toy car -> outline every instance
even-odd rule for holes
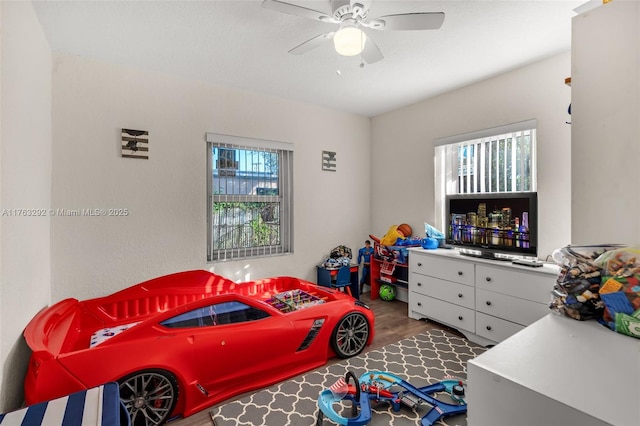
[[[119,382],[120,397],[130,415],[132,425],[156,425],[181,415],[185,417],[237,394],[263,387],[323,365],[333,356],[345,358],[359,354],[374,338],[374,315],[366,305],[341,292],[292,277],[278,277],[239,284],[207,271],[198,270],[167,275],[138,284],[105,297],[82,301],[66,299],[40,311],[25,328],[24,337],[32,352],[25,380],[25,400],[28,405],[56,398],[113,381]]]

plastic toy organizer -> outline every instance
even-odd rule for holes
[[[387,283],[394,283],[397,281],[397,277],[394,276],[394,274],[396,267],[395,263],[386,262],[382,262],[380,269],[380,280]]]
[[[299,289],[291,290],[279,293],[267,300],[267,303],[284,313],[302,309],[324,303],[324,300],[313,294],[308,293]]]

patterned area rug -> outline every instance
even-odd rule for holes
[[[432,330],[384,347],[305,374],[262,390],[238,400],[214,408],[209,412],[215,426],[249,425],[280,426],[312,426],[316,424],[318,409],[317,400],[320,392],[332,385],[349,370],[358,377],[369,371],[388,371],[402,378],[417,387],[423,387],[451,377],[466,379],[466,362],[484,352],[485,348],[442,330]],[[432,407],[424,405],[411,409],[403,405],[399,412],[394,412],[387,403],[372,404],[372,416],[370,425],[418,426],[422,417]],[[458,415],[442,419],[436,424],[450,426],[466,426],[466,415]],[[439,400],[450,402],[447,395],[436,395]],[[325,418],[322,425],[335,425],[331,421]],[[351,415],[341,414],[347,418]]]

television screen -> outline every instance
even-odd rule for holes
[[[455,247],[471,249],[468,254],[476,254],[483,257],[500,258],[500,254],[511,255],[515,257],[537,257],[537,192],[516,192],[509,193],[461,194],[447,196],[446,204],[447,208],[446,243]]]

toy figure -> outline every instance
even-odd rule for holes
[[[358,265],[362,264],[362,276],[360,280],[360,292],[362,295],[362,291],[365,284],[369,283],[370,279],[369,277],[370,271],[370,259],[373,254],[374,250],[371,246],[370,240],[365,240],[365,246],[359,249],[357,261]]]

